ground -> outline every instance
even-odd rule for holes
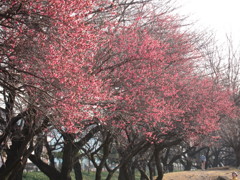
[[[214,168],[216,169],[210,169],[202,171],[202,170],[187,171],[168,173],[164,174],[164,176],[163,180],[217,180],[219,176],[222,177],[227,180],[231,180],[232,178],[232,172],[235,171],[239,174],[240,174],[240,169],[226,168],[218,168],[220,169]]]

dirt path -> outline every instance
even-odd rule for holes
[[[186,171],[180,172],[166,173],[164,176],[163,180],[216,180],[219,176],[223,177],[227,180],[231,180],[231,175],[233,171],[236,171],[239,175],[240,171],[240,170],[233,169],[230,169],[226,170],[207,170],[203,171],[199,170],[193,171]]]

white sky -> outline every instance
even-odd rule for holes
[[[212,29],[215,33],[216,31],[216,38],[220,41],[224,41],[226,36],[226,34],[231,34],[232,37],[235,44],[240,44],[240,0],[177,0],[177,3],[182,6],[180,9],[180,13],[184,15],[188,15],[190,16],[190,20],[197,21],[198,21],[197,24],[199,28],[206,29],[204,28]]]

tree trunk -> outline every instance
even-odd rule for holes
[[[154,154],[156,165],[158,176],[156,180],[162,180],[163,178],[163,170],[161,162],[160,154],[160,150],[156,149],[155,148]]]
[[[107,180],[111,180],[112,177],[115,171],[110,171],[108,174],[107,178],[105,179]]]
[[[191,170],[192,164],[192,160],[187,159],[186,161],[186,165],[184,166],[184,170],[189,171]]]
[[[42,161],[42,160],[38,158],[34,155],[30,155],[29,158],[46,176],[49,176],[47,177],[51,180],[57,180],[61,179],[61,175],[59,171],[57,171],[54,167],[50,166]]]
[[[106,138],[103,145],[103,156],[100,161],[99,165],[98,166],[95,162],[94,164],[96,169],[95,180],[101,180],[101,174],[103,169],[108,157],[109,156],[111,143],[113,139],[110,133],[107,133],[106,136]]]
[[[65,143],[63,149],[63,160],[62,165],[61,172],[60,172],[54,167],[43,162],[41,159],[34,155],[30,155],[29,158],[44,174],[48,176],[50,180],[71,180],[71,178],[70,174],[73,168],[73,161],[74,157],[73,150],[73,144],[71,140],[70,136],[66,135],[67,138],[63,139],[66,141],[64,141]]]
[[[127,169],[126,166],[122,166],[121,168],[120,166],[119,173],[118,180],[130,180],[128,174],[129,174]]]
[[[132,170],[129,164],[125,165],[122,165],[124,166],[120,167],[119,171],[119,175],[118,180],[134,180],[135,178],[133,176]]]
[[[140,173],[141,177],[140,175],[140,180],[149,180],[149,179],[146,173],[144,173],[146,172],[141,169],[138,169]]]
[[[12,146],[11,144],[10,149],[7,150],[7,159],[5,165],[2,165],[1,169],[0,167],[0,179],[3,180],[22,180],[22,176],[23,170],[25,166],[26,162],[26,157],[23,157],[22,153],[21,152],[26,150],[24,149],[23,151],[22,147],[24,143],[23,140],[19,139],[15,140],[12,140]]]
[[[13,175],[14,173],[11,175],[9,179],[14,180],[22,180],[24,167],[22,165],[19,169],[18,173],[15,175]]]
[[[74,164],[74,170],[75,176],[75,180],[83,180],[81,168],[81,165],[78,159]]]
[[[47,135],[44,140],[45,143],[44,143],[47,150],[47,154],[49,159],[50,165],[50,166],[55,167],[54,157],[52,153],[52,151],[49,144],[48,145],[47,139]]]
[[[213,157],[214,155],[213,165],[211,166],[215,167],[218,167],[219,162],[219,158],[220,150],[214,150]]]
[[[73,164],[74,156],[75,155],[73,151],[74,151],[73,146],[73,138],[71,134],[66,134],[62,137],[64,137],[64,140],[65,144],[63,148],[63,159],[61,171],[61,180],[71,180],[71,178],[70,174],[73,168]]]
[[[98,167],[97,166],[95,176],[95,180],[101,180],[101,176],[102,168]]]
[[[236,157],[236,167],[239,167],[240,165],[240,149],[234,149],[234,150]]]
[[[152,156],[152,159],[151,157],[149,164],[148,162],[149,175],[150,173],[149,177],[150,175],[150,180],[153,180],[153,176],[154,177],[156,173],[155,172],[154,160],[154,156]]]
[[[63,153],[63,160],[62,165],[61,172],[60,172],[54,167],[43,162],[41,159],[34,155],[30,155],[29,158],[42,172],[50,178],[50,180],[57,180],[55,179],[62,180],[71,180],[71,178],[70,174],[73,168],[73,161],[75,153],[74,155],[73,151],[73,143],[71,134],[64,134],[64,142]]]

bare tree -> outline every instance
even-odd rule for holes
[[[232,94],[232,99],[234,103],[233,106],[235,106],[235,117],[224,117],[220,120],[221,128],[219,131],[219,133],[223,142],[222,146],[230,147],[234,150],[236,158],[236,166],[240,166],[240,118],[239,114],[240,100],[240,63],[239,65],[240,59],[240,48],[234,46],[233,40],[230,36],[226,36],[227,41],[221,49],[219,47],[215,48],[215,52],[208,56],[207,63],[205,67],[207,68],[210,75],[214,78],[217,83],[221,83],[224,87],[229,88]]]

